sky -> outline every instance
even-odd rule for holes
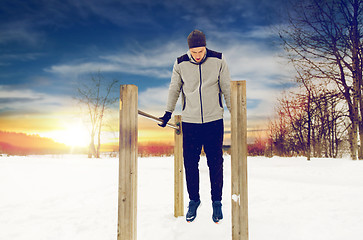
[[[284,90],[292,86],[292,71],[283,58],[283,48],[276,33],[275,29],[285,24],[282,15],[285,0],[201,0],[168,1],[160,0],[32,0],[1,0],[0,9],[0,130],[29,133],[52,138],[60,142],[76,145],[87,141],[87,133],[83,118],[79,116],[79,106],[74,102],[75,84],[86,81],[93,73],[100,72],[106,79],[117,79],[122,84],[136,84],[139,90],[139,109],[161,117],[165,110],[172,68],[176,58],[184,54],[188,50],[186,38],[193,29],[200,29],[206,34],[207,48],[224,53],[233,80],[247,80],[247,93],[248,129],[264,129],[269,118],[273,117],[273,110],[277,97]],[[172,130],[162,130],[153,122],[139,119],[139,140],[144,141],[154,141],[158,139],[171,139]],[[107,119],[112,126],[108,138],[117,138],[117,105]],[[230,115],[225,107],[225,125],[228,130]],[[181,114],[179,102],[175,114]],[[118,97],[118,88],[112,93]]]

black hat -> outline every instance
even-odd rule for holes
[[[188,44],[189,48],[201,47],[206,46],[206,39],[205,34],[201,31],[197,30],[193,30],[189,35],[187,39]]]

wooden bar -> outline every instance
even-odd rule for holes
[[[150,119],[155,121],[159,123],[160,123],[164,122],[159,118],[156,117],[152,115],[147,113],[140,110],[138,110],[138,114]],[[169,123],[167,123],[166,126],[172,128],[177,129],[175,130],[179,130],[179,127],[173,124]]]
[[[248,213],[247,164],[247,109],[246,86],[246,81],[232,81],[231,84],[231,167],[232,203],[232,240],[248,240]]]
[[[174,138],[175,142],[174,149],[174,216],[176,217],[183,216],[184,214],[184,207],[183,184],[183,139],[181,121],[181,116],[176,114],[175,119],[175,125],[179,127],[179,130],[175,130],[174,133]]]
[[[117,240],[137,240],[137,151],[138,121],[137,119],[138,115],[138,88],[134,85],[121,85],[120,90],[120,124],[119,147],[119,174],[118,207],[118,229]]]

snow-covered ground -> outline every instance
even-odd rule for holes
[[[0,157],[0,240],[117,240],[118,158],[89,159],[84,156],[61,156]],[[363,161],[353,161],[345,159],[313,159],[309,162],[302,158],[277,158],[249,157],[248,161],[249,201],[249,240],[340,240],[344,239],[355,240],[363,239]],[[226,240],[231,239],[230,157],[225,155],[225,181],[223,199],[224,220],[222,224],[217,225],[212,222],[211,216],[212,212],[208,171],[205,158],[201,158],[201,196],[202,204],[195,222],[189,224],[185,222],[184,217],[173,218],[173,157],[155,158],[139,158],[138,183],[138,240],[187,240],[191,239]],[[185,207],[188,201],[185,189]]]

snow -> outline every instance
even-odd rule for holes
[[[80,155],[52,156],[0,157],[0,240],[117,240],[118,166],[118,158],[89,159]],[[363,161],[354,161],[346,159],[313,159],[309,162],[304,158],[280,158],[248,157],[249,226],[249,240],[256,240],[304,240],[322,240],[360,239],[363,234]],[[240,196],[231,196],[230,169],[230,156],[225,156],[223,205],[224,219],[222,224],[214,224],[211,219],[212,211],[208,170],[205,157],[201,158],[200,166],[201,178],[201,197],[202,205],[199,209],[197,219],[192,223],[186,223],[184,217],[173,218],[173,206],[173,157],[161,157],[139,158],[138,181],[138,226],[137,239],[142,240],[177,240],[188,239],[231,240],[231,200],[238,201]],[[185,187],[184,199],[185,209],[188,201]]]
[[[233,194],[231,197],[231,198],[234,202],[238,202],[238,205],[240,205],[240,195]]]

